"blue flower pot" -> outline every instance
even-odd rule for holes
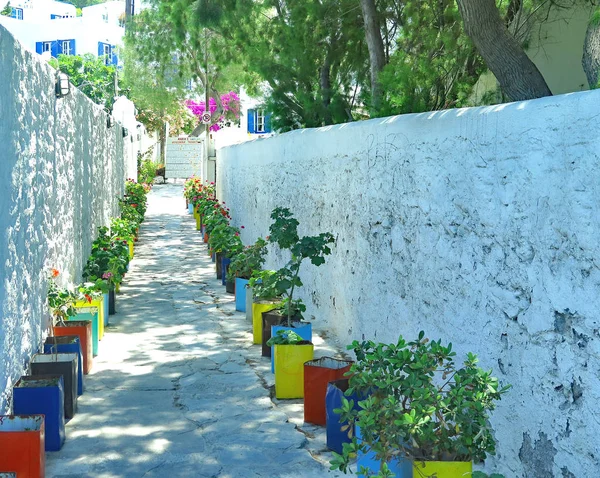
[[[188,203],[188,212],[189,214],[193,214],[193,205],[192,203]]]
[[[221,270],[221,275],[222,285],[226,285],[226,275],[231,259],[223,256],[221,260],[222,261]]]
[[[352,442],[348,435],[348,430],[342,431],[342,427],[348,423],[340,421],[340,415],[336,414],[334,410],[342,407],[342,399],[353,400],[355,404],[354,408],[359,409],[358,403],[359,398],[356,394],[345,398],[345,392],[349,388],[348,379],[341,379],[328,383],[325,400],[326,416],[326,442],[329,449],[337,453],[341,454],[343,450],[343,444]]]
[[[104,306],[104,324],[105,326],[109,325],[109,293],[105,293],[107,294],[103,294]]]
[[[249,282],[250,281],[246,279],[236,278],[235,281],[235,297],[236,311],[246,312],[246,303],[247,287],[246,287]]]
[[[83,395],[83,359],[80,341],[77,335],[71,336],[47,337],[43,347],[44,354],[61,353],[74,353],[78,355],[78,360],[77,395]]]
[[[278,326],[271,326],[271,337],[275,336],[279,330],[288,330],[292,329],[296,333],[305,340],[312,342],[312,324],[308,323],[301,323],[295,322],[296,327]],[[271,350],[271,372],[274,373],[274,349],[272,345]]]
[[[365,478],[375,472],[379,471],[381,464],[380,460],[376,460],[374,452],[363,453],[359,452],[357,456],[357,464],[356,462],[357,471],[362,466],[370,470],[371,474],[367,475],[363,475],[357,472],[357,476]],[[395,478],[413,478],[413,469],[412,462],[406,459],[401,458],[388,464],[388,468],[394,474]],[[360,444],[361,438],[360,426],[356,425],[355,428],[355,432],[357,440]]]
[[[40,414],[45,416],[45,451],[59,451],[64,443],[65,437],[64,394],[64,384],[62,375],[38,375],[36,376],[22,376],[13,388],[13,414],[18,415],[25,415]]]
[[[212,255],[211,253],[211,258],[212,262],[216,262],[216,255],[214,252]]]

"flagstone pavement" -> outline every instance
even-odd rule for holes
[[[270,398],[273,381],[269,360],[260,356],[260,346],[252,345],[251,328],[243,313],[235,311],[234,299],[217,280],[206,246],[202,244],[192,216],[187,213],[180,184],[156,185],[150,195],[146,221],[142,225],[134,259],[116,302],[117,314],[112,316],[90,374],[86,377],[84,394],[79,399],[79,413],[66,425],[67,439],[61,452],[47,453],[46,476],[50,478],[179,477],[251,478],[256,477],[341,477],[342,473],[329,471],[330,453],[326,450],[324,428],[303,424],[301,400],[279,401]],[[338,355],[339,347],[316,336],[316,356]]]

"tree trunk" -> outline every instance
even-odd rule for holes
[[[590,89],[593,89],[599,87],[600,61],[600,10],[594,14],[593,20],[591,20],[587,30],[584,46],[582,62],[584,71],[585,71]]]
[[[126,19],[128,22],[132,15],[132,1],[134,0],[125,0],[125,7]]]
[[[386,62],[384,50],[384,46],[381,34],[380,25],[375,4],[375,0],[360,0],[365,28],[367,46],[369,51],[371,78],[371,89],[372,93],[371,106],[372,111],[377,112],[381,106],[382,92],[381,87],[378,80],[379,74],[384,67]]]
[[[457,0],[467,35],[471,38],[488,67],[496,77],[503,91],[511,101],[527,100],[552,95],[543,77],[535,65],[529,58],[515,39],[510,34],[501,18],[494,0]]]

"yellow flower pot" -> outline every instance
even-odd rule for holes
[[[109,312],[104,310],[104,298],[100,298],[91,301],[91,302],[84,301],[80,301],[76,302],[75,307],[78,309],[96,309],[98,312],[96,316],[98,321],[98,339],[102,340],[104,333],[104,314]]]
[[[130,260],[133,259],[134,255],[134,242],[131,240],[128,241],[129,253],[129,258]]]
[[[427,462],[414,462],[413,467],[413,478],[427,478],[431,477],[440,478],[470,478],[472,475],[472,462],[451,462],[429,461]]]
[[[199,231],[200,231],[201,227],[201,221],[199,213],[197,216],[196,214],[196,230]]]
[[[267,301],[260,301],[252,304],[252,312],[253,334],[253,344],[262,344],[262,313],[270,311],[276,308],[279,302]]]
[[[275,390],[277,399],[292,399],[304,397],[304,363],[313,360],[314,354],[314,345],[311,343],[300,345],[274,345],[275,372]]]

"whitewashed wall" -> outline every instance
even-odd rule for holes
[[[48,316],[45,304],[48,270],[55,267],[61,271],[60,279],[66,284],[79,280],[98,226],[107,224],[110,218],[118,213],[117,197],[122,195],[125,176],[121,127],[106,128],[106,114],[76,89],[67,97],[58,100],[54,95],[54,71],[36,55],[25,50],[0,25],[0,381],[0,414],[7,411],[11,386],[25,370],[31,354],[37,352],[48,325]]]
[[[511,478],[592,477],[600,472],[598,440],[600,425],[597,409],[600,398],[600,116],[600,90],[507,105],[402,116],[310,130],[302,130],[221,150],[218,160],[219,197],[231,208],[236,222],[245,226],[243,237],[247,244],[268,233],[269,213],[276,206],[289,206],[299,220],[302,235],[333,231],[338,243],[324,267],[306,266],[302,272],[303,297],[316,323],[327,326],[344,344],[361,338],[394,343],[401,334],[412,340],[422,328],[429,337],[452,342],[461,357],[469,350],[478,354],[484,367],[493,369],[502,382],[514,386],[492,418],[499,453],[485,465]],[[266,266],[279,266],[273,255]]]

